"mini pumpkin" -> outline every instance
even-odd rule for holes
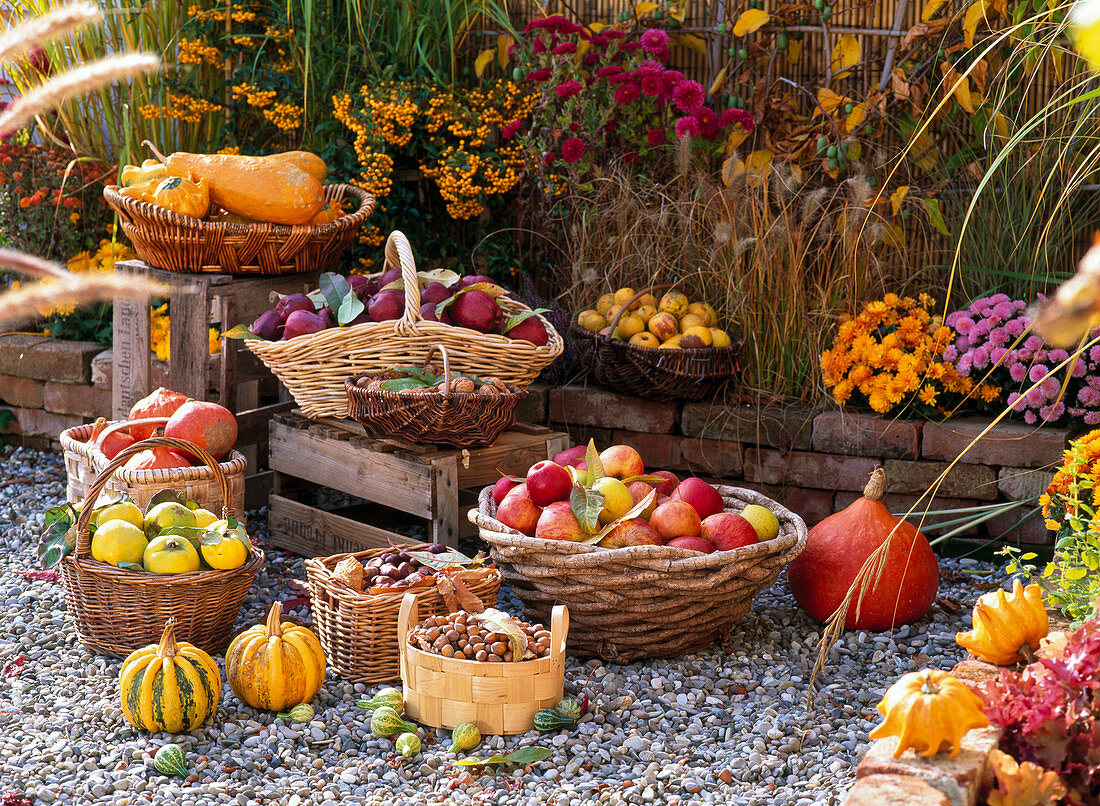
[[[154,159],[146,159],[141,166],[131,165],[125,165],[120,172],[119,183],[122,187],[127,188],[152,182],[156,184],[168,177],[166,166]]]
[[[281,619],[281,602],[275,602],[270,608],[265,623],[253,626],[233,639],[226,652],[226,674],[230,687],[237,696],[252,707],[281,712],[312,699],[319,690],[324,678],[326,666],[324,654],[316,635],[309,629]]]
[[[210,205],[210,197],[207,183],[202,179],[195,180],[178,176],[170,176],[159,183],[154,191],[152,202],[156,205],[181,215],[196,218],[201,218],[206,215]]]
[[[889,689],[876,707],[885,720],[868,735],[873,739],[897,736],[899,741],[893,757],[900,757],[905,750],[910,748],[924,756],[930,757],[946,747],[951,747],[950,757],[956,756],[961,748],[961,739],[970,729],[988,727],[989,721],[983,711],[983,701],[960,680],[941,670],[926,669],[904,675]]]
[[[135,727],[152,732],[178,733],[191,731],[204,723],[217,708],[223,683],[217,664],[206,652],[187,642],[177,642],[175,636],[176,619],[167,620],[160,642],[135,651],[123,661],[119,682],[122,710],[125,717]]]
[[[1039,649],[1042,641],[1049,633],[1048,615],[1042,600],[1042,588],[1038,585],[1029,585],[1025,588],[1017,578],[1010,595],[1001,589],[982,595],[976,602],[973,612],[973,630],[956,634],[956,642],[977,658],[996,665],[1011,665],[1023,659],[1030,659],[1031,654]]]
[[[335,221],[345,215],[341,204],[330,201],[325,201],[324,205],[320,211],[316,214],[310,222],[310,226],[319,227]]]

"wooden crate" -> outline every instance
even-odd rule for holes
[[[224,331],[240,323],[248,324],[273,305],[272,292],[283,294],[308,291],[317,287],[318,273],[277,276],[249,276],[218,274],[185,274],[156,269],[139,260],[117,262],[116,273],[150,278],[168,285],[171,334],[168,388],[200,400],[215,399],[236,414],[238,423],[237,447],[249,462],[246,480],[246,507],[263,506],[274,481],[272,471],[260,473],[257,468],[266,464],[268,422],[273,414],[292,410],[293,401],[267,368],[237,340],[223,339],[221,355],[209,356],[208,328],[216,324]],[[114,302],[114,328],[112,410],[115,419],[125,419],[134,402],[146,396],[151,390],[150,297],[119,299]],[[261,395],[280,402],[261,406]]]
[[[275,474],[275,486],[270,498],[269,527],[271,544],[309,557],[381,547],[407,538],[385,527],[390,514],[381,509],[356,513],[323,510],[295,500],[295,492],[307,484],[321,485],[424,520],[428,524],[431,541],[455,546],[465,521],[465,511],[460,505],[460,496],[469,501],[469,492],[495,482],[502,472],[522,475],[533,463],[548,458],[569,446],[569,435],[526,423],[517,423],[491,446],[473,449],[450,449],[369,438],[358,422],[328,418],[315,421],[295,412],[273,416],[270,424],[269,463]]]

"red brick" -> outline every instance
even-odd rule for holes
[[[1003,668],[977,659],[969,658],[956,664],[952,669],[950,674],[960,680],[977,693],[979,686],[983,683],[998,679]]]
[[[1048,469],[1036,469],[1013,467],[1002,467],[998,472],[998,491],[1004,497],[1013,501],[1018,501],[1034,498],[1045,492],[1053,478],[1054,472]]]
[[[3,433],[12,435],[41,436],[56,440],[61,431],[85,423],[85,417],[52,413],[40,409],[12,408],[15,419]]]
[[[1046,529],[1041,511],[1033,511],[1022,523],[1018,522],[1032,509],[1033,504],[1026,504],[990,519],[986,524],[989,536],[1004,544],[1023,543],[1040,546],[1053,545],[1055,534]]]
[[[786,453],[759,448],[747,447],[744,454],[744,477],[750,483],[786,484],[815,489],[840,490],[862,490],[875,467],[879,464],[876,460],[862,457],[846,457],[828,454],[798,452]]]
[[[958,499],[941,497],[937,495],[930,504],[926,498],[921,500],[908,520],[917,525],[932,525],[959,518],[960,514],[947,512],[938,515],[937,511],[972,507],[985,503],[971,499]],[[881,499],[890,512],[899,517],[904,515],[918,503],[918,496],[888,493]],[[848,506],[859,497],[860,493],[844,491],[838,491],[835,497],[835,505],[838,511]],[[979,534],[982,527],[978,526],[964,534]]]
[[[752,444],[791,450],[809,450],[812,445],[812,426],[814,412],[810,410],[715,403],[690,403],[685,405],[680,418],[681,430],[686,436]]]
[[[527,387],[527,394],[519,403],[516,410],[516,420],[544,425],[548,422],[549,402],[549,387],[544,384],[535,383]]]
[[[648,469],[680,469],[683,465],[681,443],[683,438],[677,435],[642,433],[626,431],[614,431],[613,444],[623,444],[635,448],[641,456],[644,466]]]
[[[985,466],[970,464],[957,464],[946,476],[936,490],[937,496],[994,500],[998,494],[994,470]],[[887,476],[888,488],[891,492],[921,495],[932,486],[948,467],[946,463],[920,461],[886,460],[883,466]]]
[[[952,806],[951,801],[941,792],[920,779],[899,775],[874,775],[857,781],[844,800],[844,806]]]
[[[28,378],[8,375],[0,375],[0,401],[15,406],[30,408],[41,408],[43,403],[43,382]]]
[[[97,355],[91,362],[91,381],[94,386],[111,388],[113,375],[113,350],[108,349]],[[151,390],[160,387],[168,387],[168,382],[169,373],[168,362],[151,357]],[[220,360],[218,356],[212,356],[209,378],[218,378],[218,372],[216,360]]]
[[[587,445],[590,440],[594,441],[597,449],[601,451],[613,444],[613,432],[609,429],[561,423],[551,423],[549,427],[555,431],[568,433],[574,445]]]
[[[622,429],[641,433],[666,434],[673,432],[677,422],[678,412],[676,404],[651,401],[621,395],[595,387],[567,386],[552,389],[550,393],[550,419],[555,422],[594,426],[610,429]]]
[[[71,384],[46,382],[44,393],[44,408],[49,412],[78,415],[91,419],[111,416],[111,392],[109,388],[80,384]]]
[[[943,752],[927,758],[918,755],[911,749],[904,751],[899,758],[892,757],[897,745],[897,737],[891,737],[874,741],[857,768],[857,778],[862,779],[877,775],[898,775],[919,778],[946,795],[952,806],[976,806],[981,789],[991,782],[992,773],[988,760],[989,752],[998,746],[1002,730],[995,727],[971,730],[962,738],[960,752],[953,758]]]
[[[738,477],[743,471],[743,450],[740,443],[717,440],[684,438],[681,444],[683,460],[683,466],[693,471],[707,473],[720,477]]]
[[[990,424],[985,419],[960,419],[942,423],[928,423],[924,425],[922,441],[922,457],[930,459],[954,460],[959,457],[961,463],[1021,467],[1040,467],[1060,462],[1069,434],[1068,430],[1046,426],[1040,428],[1018,423],[998,424],[963,455],[963,450]]]
[[[64,341],[35,335],[17,334],[0,335],[0,374],[14,375],[41,380],[50,380],[73,383],[87,383],[90,379],[92,358],[104,349],[102,345],[88,342]]]
[[[807,525],[812,527],[834,512],[833,505],[834,495],[831,491],[807,489],[800,487],[791,487],[778,494],[776,500],[783,505],[800,516],[805,521]]]
[[[813,449],[820,452],[871,457],[914,459],[919,457],[922,422],[901,420],[887,420],[871,414],[837,411],[821,413],[814,418],[812,435]]]

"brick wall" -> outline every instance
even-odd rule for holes
[[[596,387],[571,386],[548,388],[535,385],[519,417],[569,432],[577,444],[593,437],[601,448],[613,443],[630,444],[640,452],[646,465],[742,484],[764,492],[803,516],[811,525],[857,499],[874,467],[882,464],[889,478],[885,503],[894,512],[906,512],[945,469],[989,423],[979,419],[956,419],[943,424],[920,421],[892,421],[862,413],[700,403],[661,403],[630,398]],[[972,447],[941,483],[932,509],[943,509],[1025,499],[1045,489],[1070,437],[1069,430],[1012,423],[999,425]],[[1025,505],[978,527],[973,536],[984,539],[1004,534],[1004,541],[1048,545],[1049,537],[1038,514],[1017,523],[1032,507]]]

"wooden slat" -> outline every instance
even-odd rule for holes
[[[276,547],[292,551],[307,557],[328,556],[339,553],[356,552],[372,548],[385,548],[395,542],[409,543],[411,539],[397,533],[299,503],[273,492],[270,496],[269,523],[269,542]]]
[[[209,387],[208,368],[208,337],[209,319],[207,302],[208,284],[200,275],[183,282],[176,282],[172,285],[169,308],[172,335],[170,347],[169,376],[169,385],[173,390],[197,399],[205,399]]]
[[[268,504],[269,496],[274,486],[275,472],[268,470],[245,476],[245,489],[244,506],[246,510],[258,509]]]
[[[435,507],[432,523],[432,538],[434,542],[457,546],[459,527],[459,473],[457,457],[453,455],[431,461]]]
[[[115,300],[113,308],[113,331],[114,335],[113,364],[112,412],[115,419],[126,419],[133,404],[148,394],[151,376],[150,329],[150,296],[137,296]],[[128,262],[125,269],[116,268],[120,273],[136,276],[148,276],[147,268],[142,263],[135,266]]]

